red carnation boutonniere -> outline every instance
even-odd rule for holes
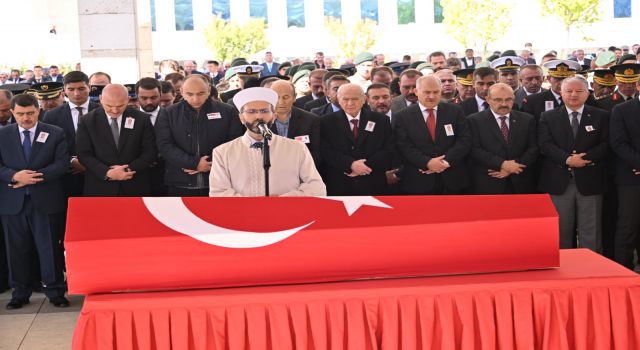
[[[613,101],[617,101],[618,99],[618,95],[617,94],[613,94],[612,99]]]

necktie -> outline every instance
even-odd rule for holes
[[[78,116],[81,117],[79,116],[83,116],[83,108],[79,106],[75,107],[75,108],[78,112]]]
[[[23,131],[24,136],[23,145],[22,143],[24,156],[27,163],[28,164],[30,159],[31,151],[32,147],[30,133],[27,129]],[[30,193],[29,186],[26,187],[26,192],[25,192],[28,196]]]
[[[111,118],[110,125],[111,130],[113,138],[115,142],[116,148],[118,147],[119,135],[119,131],[117,123],[117,118]]]
[[[489,104],[485,101],[485,103],[484,101],[482,105],[483,107],[483,111],[488,109],[489,108]]]
[[[352,131],[353,135],[355,141],[357,141],[358,137],[358,119],[352,118],[350,121],[353,125]]]
[[[24,130],[23,133],[24,137],[23,144],[22,144],[24,156],[27,163],[28,163],[30,158],[32,145],[31,142],[30,133],[28,130]]]
[[[577,119],[579,113],[575,111],[571,113],[571,125],[574,138],[574,141],[577,135],[579,127],[579,123],[578,118]]]
[[[258,149],[262,149],[263,145],[263,142],[255,142],[249,147],[251,148]]]
[[[428,114],[426,122],[429,133],[430,134],[433,141],[435,142],[436,136],[436,122],[435,118],[434,111],[433,109],[427,109]]]
[[[508,143],[509,139],[509,131],[508,127],[506,123],[506,116],[503,116],[499,117],[501,121],[500,125],[500,129],[504,140]]]
[[[563,101],[561,96],[558,97],[558,102],[561,107],[563,105]]]

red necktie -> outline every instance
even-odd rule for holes
[[[508,127],[506,123],[506,116],[500,116],[501,123],[500,124],[500,129],[503,137],[506,143],[507,142],[508,144],[509,136],[509,131]]]
[[[355,141],[357,141],[358,137],[358,119],[352,118],[350,121],[353,125],[352,131],[353,135]]]
[[[426,121],[427,127],[433,141],[435,142],[436,136],[436,123],[435,116],[433,111],[435,111],[432,109],[427,109],[428,113],[427,119]]]

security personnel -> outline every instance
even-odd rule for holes
[[[517,56],[503,56],[491,62],[491,68],[496,69],[499,73],[498,82],[508,84],[514,91],[518,89],[519,85],[518,75],[520,67],[524,65],[525,61],[521,58]]]
[[[47,112],[63,104],[64,102],[63,83],[55,82],[45,82],[43,83],[37,83],[32,86],[27,92],[35,96],[39,103],[41,109],[45,112]]]
[[[621,64],[613,66],[610,69],[615,77],[615,82],[617,89],[610,96],[598,101],[598,107],[610,111],[618,104],[638,97],[638,92],[636,88],[636,84],[640,79],[640,75],[638,75],[635,68],[638,65],[634,63],[629,63],[625,64]]]

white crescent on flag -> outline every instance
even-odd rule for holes
[[[143,202],[151,214],[161,223],[171,229],[205,243],[228,248],[255,248],[270,245],[281,241],[289,237],[312,224],[314,221],[302,226],[281,231],[261,233],[228,229],[212,224],[201,219],[188,209],[180,197],[143,197]],[[349,217],[362,206],[365,205],[386,208],[392,207],[372,197],[362,196],[364,197],[316,197],[319,198],[343,202]]]
[[[143,202],[151,214],[160,222],[171,229],[205,243],[228,248],[254,248],[261,247],[273,244],[283,240],[289,237],[313,223],[311,222],[302,226],[282,231],[261,233],[233,230],[211,224],[203,220],[197,216],[187,208],[180,197],[143,197]]]

